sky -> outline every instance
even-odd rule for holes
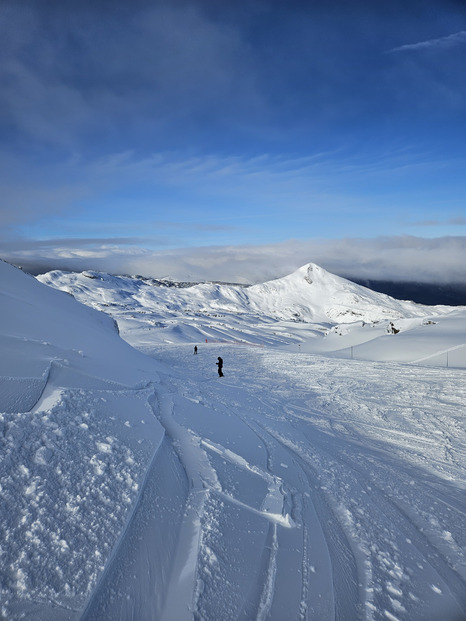
[[[375,0],[239,1],[194,0],[0,1],[0,257],[37,272],[50,269],[95,270],[188,280],[258,282],[289,273],[312,261],[336,273],[357,277],[464,282],[466,278],[466,6],[462,0]]]

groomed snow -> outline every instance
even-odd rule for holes
[[[4,619],[54,619],[267,620],[337,619],[459,621],[466,618],[466,540],[465,309],[422,307],[371,293],[310,265],[283,280],[245,289],[207,285],[184,289],[153,287],[141,281],[94,274],[80,275],[54,272],[41,278],[115,317],[122,337],[143,353],[129,347],[117,333],[111,319],[40,283],[6,264],[0,262],[1,302],[0,340],[2,347],[0,404],[2,456],[0,464],[1,607]],[[215,363],[218,355],[223,356],[225,378],[217,377]],[[353,305],[358,315],[348,322]],[[399,333],[390,333],[391,320]]]

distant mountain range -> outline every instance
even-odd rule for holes
[[[153,314],[154,321],[161,321],[171,316],[203,316],[207,317],[223,315],[295,322],[343,324],[358,321],[368,322],[379,321],[389,318],[423,317],[429,314],[431,310],[411,301],[399,300],[335,275],[314,264],[309,263],[288,276],[260,284],[248,286],[208,283],[197,284],[175,283],[138,277],[118,276],[88,271],[80,273],[56,271],[37,276],[41,282],[70,293],[77,299],[98,309],[112,313],[117,308],[126,315],[142,312]]]
[[[348,274],[341,274],[340,276],[354,283],[361,285],[374,291],[386,294],[398,300],[409,300],[420,304],[433,305],[466,306],[466,283],[450,283],[442,284],[431,282],[401,281],[382,279],[361,279]],[[148,278],[140,275],[131,277],[156,285],[180,288],[190,287],[201,283],[197,282],[183,282],[164,279]],[[35,276],[45,273],[47,269],[38,270],[30,269],[30,271],[25,264],[24,269]],[[246,287],[251,285],[223,282],[216,282],[211,284],[232,285]],[[85,272],[89,274],[94,272]]]
[[[159,347],[165,344],[238,343],[258,346],[301,347],[303,351],[324,353],[345,350],[345,356],[352,356],[355,345],[359,355],[371,359],[372,341],[388,334],[398,334],[397,339],[384,339],[383,354],[377,351],[376,359],[407,361],[435,354],[442,348],[464,346],[457,341],[464,327],[464,310],[446,305],[423,305],[407,300],[400,300],[335,275],[310,262],[285,277],[250,286],[216,283],[174,283],[169,281],[138,276],[116,276],[101,272],[86,271],[81,273],[54,271],[37,276],[38,281],[73,295],[78,301],[110,315],[117,323],[122,337],[144,352],[152,353],[157,342]],[[436,339],[435,334],[445,334],[436,327],[448,320],[452,324],[450,341]],[[416,342],[426,343],[421,352]]]

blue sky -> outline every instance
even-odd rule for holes
[[[466,220],[466,5],[456,0],[354,1],[339,0],[220,2],[208,0],[66,2],[1,2],[0,7],[0,153],[1,209],[0,257],[30,266],[90,269],[180,278],[255,281],[281,275],[311,260],[339,273],[397,278],[465,280]]]

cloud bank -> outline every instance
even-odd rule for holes
[[[130,238],[109,240],[55,240],[51,242],[17,243],[15,247],[4,245],[0,251],[4,259],[35,273],[58,269],[81,271],[89,269],[117,274],[126,274],[186,281],[222,281],[248,284],[262,282],[289,274],[308,262],[313,262],[336,274],[350,278],[425,282],[454,283],[466,281],[466,264],[462,258],[466,255],[466,237],[448,237],[429,239],[410,236],[371,239],[305,240],[290,240],[276,244],[198,247],[155,251],[135,245],[137,241]]]

